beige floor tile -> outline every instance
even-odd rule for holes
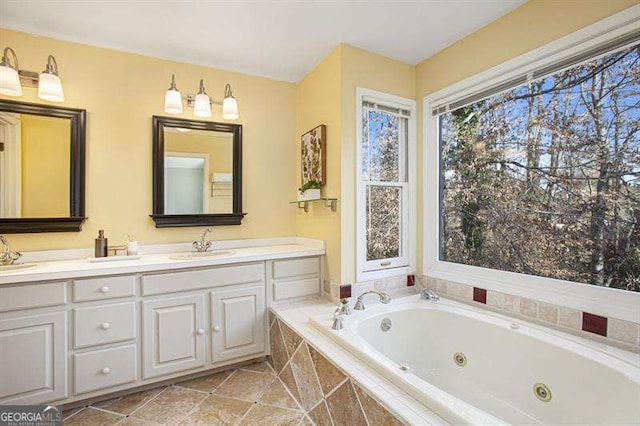
[[[83,405],[82,407],[78,407],[73,409],[64,410],[63,413],[63,419],[65,420],[74,415],[85,409],[85,408]]]
[[[216,395],[211,395],[199,405],[185,418],[180,423],[180,425],[195,425],[199,424],[214,425],[233,425],[237,424],[254,404],[252,402],[229,398]]]
[[[327,407],[325,401],[321,401],[316,407],[309,411],[308,415],[314,423],[318,426],[332,426],[332,421]]]
[[[274,375],[243,370],[239,370],[220,386],[215,392],[215,394],[225,396],[237,398],[250,401],[257,401],[268,387],[275,379]]]
[[[229,376],[235,372],[235,370],[230,370],[217,373],[211,375],[189,380],[187,381],[176,383],[177,386],[184,387],[195,390],[206,392],[212,392],[226,380]]]
[[[161,424],[147,420],[139,419],[134,417],[128,416],[130,417],[127,417],[117,424],[117,426],[160,426]]]
[[[165,387],[160,387],[132,394],[117,398],[94,404],[92,405],[113,412],[124,415],[129,415],[156,396],[161,392],[167,388]]]
[[[147,420],[159,423],[176,423],[188,414],[196,405],[204,400],[208,396],[200,392],[176,387],[170,387],[162,392],[148,403],[133,413],[133,417],[144,420]]]
[[[299,406],[286,389],[283,383],[279,380],[274,380],[264,392],[259,401],[260,402],[267,405],[273,405],[281,407],[299,410]]]
[[[69,418],[69,420],[64,421],[65,426],[69,425],[74,426],[113,426],[125,417],[123,416],[91,408],[87,408]]]
[[[267,362],[259,362],[240,367],[244,370],[246,370],[264,373],[275,374],[274,370],[271,367]]]
[[[259,404],[255,404],[250,410],[243,420],[241,425],[254,426],[260,425],[269,426],[289,426],[298,425],[302,418],[303,413],[299,411],[295,411],[276,407]]]

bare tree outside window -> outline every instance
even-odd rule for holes
[[[364,184],[366,207],[366,261],[401,257],[402,253],[403,192],[407,184],[406,149],[407,144],[406,133],[407,119],[394,114],[371,109],[363,108],[363,127],[361,147],[362,174],[361,178]]]
[[[440,260],[640,292],[640,47],[635,45],[444,114],[440,116],[441,190]]]

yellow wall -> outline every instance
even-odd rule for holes
[[[342,283],[356,283],[356,177],[355,173],[356,161],[356,87],[361,87],[411,99],[415,99],[415,68],[408,64],[393,60],[383,56],[347,45],[343,45],[342,54],[342,186],[341,194],[342,206],[342,264],[341,275]]]
[[[141,244],[192,241],[201,232],[196,228],[156,229],[150,215],[152,211],[152,115],[163,115],[164,94],[170,82],[171,74],[175,72],[177,85],[183,94],[195,92],[200,78],[204,79],[209,94],[216,100],[221,100],[225,83],[231,83],[242,116],[236,122],[243,125],[243,210],[248,213],[240,226],[215,227],[214,239],[226,239],[289,236],[296,234],[296,209],[288,203],[294,195],[298,182],[295,165],[298,160],[296,118],[296,85],[243,74],[170,61],[0,29],[0,46],[12,46],[18,55],[22,69],[39,71],[43,69],[48,54],[54,54],[60,67],[66,98],[62,106],[87,109],[87,166],[86,213],[89,218],[80,233],[18,234],[9,236],[13,247],[19,251],[29,250],[90,247],[99,229],[104,229],[113,245],[126,240],[126,232],[134,232]],[[37,98],[36,88],[24,88],[24,96],[18,99],[25,102],[48,103]],[[221,121],[221,106],[214,106],[211,121]],[[182,118],[197,119],[186,106]]]
[[[21,114],[21,139],[22,217],[68,217],[70,209],[70,120],[66,119]]]
[[[341,66],[342,45],[338,47],[298,83],[297,109],[296,177],[297,189],[301,184],[301,145],[300,136],[320,124],[326,125],[326,148],[327,162],[326,183],[322,189],[322,196],[341,198]],[[343,199],[339,200],[337,214],[319,203],[311,203],[308,214],[300,209],[297,214],[297,234],[300,236],[325,240],[327,245],[325,272],[326,279],[340,283],[341,253],[340,241],[341,231],[340,215]],[[295,189],[288,193],[291,199],[295,199],[297,195]]]

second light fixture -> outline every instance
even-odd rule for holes
[[[191,94],[186,95],[187,105],[194,108],[194,115],[201,117],[211,117],[211,104],[222,105],[222,118],[229,120],[239,119],[239,115],[237,102],[233,96],[230,85],[226,84],[223,102],[212,101],[205,90],[203,79],[200,79],[199,92],[195,95]],[[171,84],[165,95],[165,100],[164,109],[167,114],[179,114],[183,112],[183,98],[176,86],[174,74],[172,76]]]

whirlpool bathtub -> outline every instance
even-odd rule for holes
[[[532,324],[448,300],[425,301],[414,295],[395,300],[389,305],[373,305],[348,317],[345,328],[338,331],[330,330],[331,319],[324,317],[312,317],[311,322],[337,342],[448,422],[460,424],[640,424],[640,355]]]

